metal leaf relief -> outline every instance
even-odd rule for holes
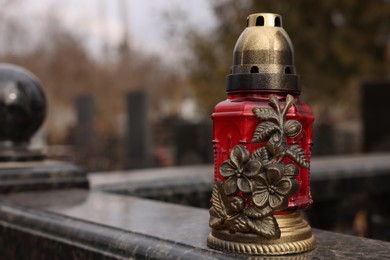
[[[280,130],[278,126],[274,123],[269,121],[264,121],[258,125],[255,131],[252,139],[252,143],[260,143],[265,141],[272,135],[277,131]]]
[[[258,208],[260,207],[253,206],[249,206],[244,209],[244,212],[248,217],[260,219],[273,214],[272,208],[268,207]]]
[[[306,156],[302,148],[298,145],[294,144],[295,145],[291,145],[286,152],[286,156],[290,157],[293,160],[299,165],[305,168],[309,168],[309,164],[306,158]]]
[[[222,183],[221,181],[217,181],[214,186],[214,187],[211,200],[213,207],[213,208],[216,212],[220,218],[225,219],[228,217],[227,206],[228,205],[227,201],[227,197],[223,197],[223,192]]]
[[[272,239],[276,237],[280,237],[280,233],[281,233],[275,218],[272,216],[268,216],[260,219],[252,220],[249,225],[250,225],[254,232],[264,237]]]
[[[224,181],[219,180],[215,183],[211,200],[210,217],[210,226],[218,230],[226,230],[233,234],[239,232],[243,234],[250,233],[269,239],[275,239],[280,238],[280,230],[274,214],[287,208],[289,198],[299,190],[299,182],[295,179],[299,173],[298,166],[308,168],[309,164],[302,148],[298,144],[288,145],[287,138],[297,137],[303,129],[301,123],[295,120],[286,120],[287,111],[294,104],[294,99],[291,95],[287,95],[285,104],[282,108],[277,97],[272,95],[270,99],[270,108],[253,108],[253,114],[261,121],[253,134],[252,143],[260,143],[265,142],[267,143],[250,154],[246,147],[242,145],[235,145],[230,154],[230,158],[221,164],[219,171]],[[294,162],[284,163],[286,157],[290,158]]]
[[[260,148],[255,150],[252,154],[252,158],[258,158],[265,164],[267,164],[270,160],[270,155],[266,147],[262,147]]]
[[[258,119],[263,120],[269,120],[273,119],[274,120],[278,120],[278,117],[274,110],[270,108],[255,108],[254,107],[253,112]]]

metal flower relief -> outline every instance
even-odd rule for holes
[[[294,104],[294,99],[291,95],[287,95],[285,105],[282,109],[276,96],[271,95],[270,100],[271,108],[254,108],[252,113],[261,121],[254,132],[252,143],[266,143],[251,154],[243,145],[235,145],[230,154],[230,159],[224,162],[220,167],[220,174],[226,181],[217,180],[214,186],[211,202],[210,215],[210,226],[215,229],[222,230],[227,230],[231,233],[254,233],[268,239],[279,239],[281,233],[277,222],[273,214],[288,208],[288,199],[299,190],[299,183],[295,179],[300,171],[297,165],[306,168],[310,167],[304,152],[298,144],[287,145],[287,137],[295,137],[302,131],[302,125],[296,120],[286,120],[287,111]],[[287,156],[292,162],[284,163]]]
[[[269,206],[272,210],[277,211],[285,209],[288,205],[288,199],[296,189],[292,189],[292,181],[287,177],[283,176],[283,166],[280,164],[272,164],[267,167],[266,173],[260,174],[252,194],[253,203],[260,208],[268,207]],[[296,182],[293,183],[297,186]]]
[[[252,185],[251,178],[257,175],[261,169],[262,165],[260,161],[256,160],[250,160],[250,155],[248,151],[245,147],[241,145],[236,145],[233,149],[230,155],[230,160],[226,161],[221,165],[220,170],[220,175],[227,179],[224,185],[224,190],[227,195],[231,195],[237,192],[237,188],[244,193],[250,193]]]

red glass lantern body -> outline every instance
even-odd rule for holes
[[[234,146],[238,144],[243,144],[251,154],[258,148],[266,145],[266,143],[254,144],[251,142],[254,132],[259,121],[255,116],[252,111],[254,107],[265,108],[269,108],[269,98],[272,93],[277,96],[281,104],[283,104],[288,93],[287,92],[271,93],[264,93],[257,91],[248,91],[244,93],[229,94],[228,99],[218,104],[215,108],[213,115],[214,127],[213,140],[215,168],[215,179],[224,180],[219,171],[221,164],[225,161],[229,159],[230,153]],[[287,120],[293,119],[299,121],[303,127],[301,132],[297,137],[287,139],[289,145],[293,144],[297,144],[304,150],[307,159],[310,163],[312,140],[312,124],[314,119],[311,109],[307,104],[300,102],[296,94],[294,95],[295,103],[289,110],[286,116]],[[310,184],[309,169],[300,167],[297,179],[300,184],[300,188],[298,192],[289,199],[288,209],[278,213],[292,212],[296,209],[301,209],[305,208],[311,204],[312,200],[310,192]],[[284,162],[287,163],[291,160],[287,157]]]

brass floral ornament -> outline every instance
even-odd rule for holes
[[[292,195],[292,183],[289,178],[283,176],[282,172],[283,170],[280,164],[272,164],[267,167],[267,172],[260,174],[256,185],[252,194],[253,203],[259,208],[270,207],[273,211],[277,211],[282,210],[286,208],[288,203],[288,197]]]
[[[220,172],[223,177],[227,179],[224,185],[224,190],[227,195],[231,195],[236,193],[237,189],[244,193],[250,193],[251,191],[252,183],[251,178],[257,175],[261,169],[262,165],[260,161],[256,160],[250,160],[249,151],[245,147],[241,145],[236,145],[233,149],[230,155],[230,160],[224,162],[220,167]]]
[[[254,108],[253,113],[260,121],[253,134],[252,143],[264,143],[264,145],[254,151],[251,155],[245,146],[239,144],[234,146],[230,154],[230,159],[222,163],[220,167],[220,174],[226,181],[218,180],[215,183],[211,200],[210,217],[209,226],[217,230],[226,230],[231,234],[239,233],[244,234],[254,234],[263,238],[272,239],[280,238],[281,232],[274,214],[287,208],[289,198],[299,190],[299,183],[296,179],[299,173],[298,166],[308,168],[309,164],[302,148],[297,144],[288,145],[286,137],[295,137],[299,135],[302,129],[301,123],[295,120],[286,120],[287,111],[294,103],[294,99],[291,95],[287,95],[285,104],[282,109],[276,96],[270,95],[270,108]],[[284,163],[286,157],[290,158],[292,162]]]

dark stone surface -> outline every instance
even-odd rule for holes
[[[314,199],[319,200],[325,200],[334,199],[355,193],[355,194],[363,192],[373,194],[381,194],[390,192],[390,186],[385,183],[390,183],[390,154],[363,154],[365,155],[329,157],[321,157],[312,159],[311,172],[312,194]]]
[[[390,154],[378,154],[376,155],[370,155],[330,157],[321,157],[312,159],[311,168],[311,192],[315,201],[327,201],[337,199],[349,195],[365,193],[370,194],[383,194],[390,193],[390,158]],[[169,190],[173,190],[187,185],[199,190],[204,190],[206,185],[210,190],[213,182],[213,176],[214,170],[212,165],[205,166],[178,167],[172,168],[154,169],[138,171],[129,171],[89,174],[92,188],[118,193],[139,196],[152,196],[147,192],[165,186]],[[173,191],[172,194],[177,194]]]
[[[97,189],[107,192],[125,195],[129,195],[190,206],[196,207],[207,208],[210,206],[211,189],[213,180],[213,175],[210,171],[210,166],[174,167],[157,169],[149,169],[139,170],[132,172],[115,172],[94,174],[90,174],[91,185]]]
[[[74,165],[69,163],[56,161],[48,161],[15,162],[4,162],[0,163],[0,193],[10,193],[28,191],[62,189],[77,188],[88,188],[89,186],[88,180],[85,171]]]
[[[390,154],[371,154],[370,155],[327,157],[313,158],[311,166],[311,187],[314,203],[307,212],[313,226],[323,229],[334,230],[349,234],[358,234],[353,226],[357,214],[362,212],[367,215],[366,222],[367,227],[366,236],[390,241],[390,208],[388,203],[390,196]],[[214,170],[212,165],[205,166],[179,167],[126,172],[98,173],[89,175],[92,188],[109,192],[148,198],[204,208],[208,208],[211,191]]]
[[[390,112],[388,97],[390,94],[390,81],[385,81],[381,82],[369,82],[362,85],[361,92],[361,113],[363,124],[363,148],[365,152],[371,152],[390,151],[390,117],[387,116]]]
[[[390,206],[389,208],[390,194],[390,158],[390,154],[372,154],[363,156],[335,157],[321,158],[313,160],[311,184],[314,203],[311,208],[307,211],[308,216],[313,226],[323,229],[334,230],[349,234],[363,234],[368,237],[390,241],[390,226],[386,224],[390,219]],[[365,227],[357,228],[357,220]],[[383,220],[381,223],[374,221],[379,218]],[[359,220],[358,215],[365,216]]]
[[[390,253],[390,243],[354,237],[318,230],[313,230],[319,246],[313,251],[303,254],[281,257],[256,258],[243,255],[227,254],[208,248],[206,244],[206,238],[209,232],[207,210],[188,207],[136,198],[128,196],[121,196],[98,192],[89,192],[81,190],[40,192],[30,193],[20,193],[0,197],[0,255],[5,259],[126,259],[130,258],[143,259],[322,259],[386,259]]]

